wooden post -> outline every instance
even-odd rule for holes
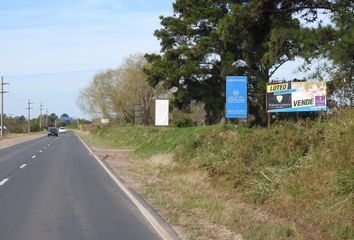
[[[268,124],[268,128],[271,128],[272,123],[272,119],[270,118],[272,118],[272,114],[270,113],[268,113],[268,118],[267,116]]]

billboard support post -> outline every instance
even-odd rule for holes
[[[267,124],[269,129],[270,128],[271,128],[272,123],[272,119],[270,118],[272,118],[272,114],[270,113],[268,113],[267,116],[267,120],[268,124]]]

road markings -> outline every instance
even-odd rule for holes
[[[47,149],[47,147],[44,147],[44,149]]]
[[[44,151],[40,150],[39,149],[39,153],[42,153]]]
[[[34,155],[33,154],[32,159],[36,158],[36,155]]]
[[[95,154],[92,150],[80,137],[80,136],[76,135],[82,143],[108,174],[113,180],[127,196],[131,201],[138,209],[141,213],[153,227],[163,240],[172,240],[175,238],[170,235],[170,234],[158,221],[140,202],[118,179],[114,175],[108,168]]]
[[[9,179],[7,178],[5,179],[4,179],[0,182],[0,186],[4,185]]]
[[[27,166],[27,164],[22,164],[19,168],[21,169]]]

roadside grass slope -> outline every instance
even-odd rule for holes
[[[239,233],[246,239],[354,239],[354,110],[342,111],[327,120],[308,120],[296,123],[288,122],[279,122],[270,129],[256,127],[251,129],[232,125],[219,125],[187,128],[125,127],[114,127],[103,129],[96,133],[85,137],[91,144],[99,146],[136,149],[134,155],[138,163],[144,165],[146,173],[164,180],[147,185],[143,194],[157,207],[172,224],[183,226],[189,239],[193,239],[197,236],[205,236],[213,239],[213,233],[207,231],[213,223],[224,227],[232,232]],[[167,162],[155,165],[152,159],[165,154],[173,157]],[[204,217],[208,219],[209,228],[203,228],[203,220],[196,220]],[[191,221],[192,216],[202,216]]]

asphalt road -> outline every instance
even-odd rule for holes
[[[111,240],[138,240],[161,239],[158,235],[127,197],[114,182],[74,134],[70,133],[57,137],[43,137],[0,150],[0,240]]]

